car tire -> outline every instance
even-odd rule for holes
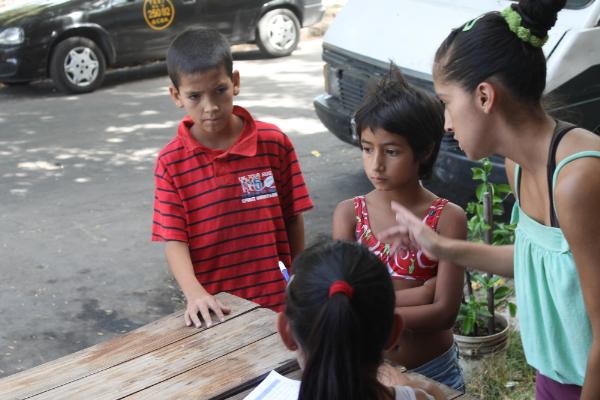
[[[71,37],[62,41],[55,47],[51,57],[50,68],[50,76],[56,87],[61,91],[67,93],[84,93],[93,91],[99,87],[103,81],[106,67],[106,63],[104,55],[100,49],[92,40],[82,37]]]
[[[295,14],[291,11],[287,9],[274,9],[264,14],[259,21],[257,26],[256,39],[257,44],[262,53],[270,57],[280,57],[290,55],[296,48],[300,39],[300,24]]]

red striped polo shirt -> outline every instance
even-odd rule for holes
[[[180,123],[176,137],[159,153],[155,171],[155,197],[152,236],[153,241],[182,241],[188,243],[196,277],[210,294],[225,291],[278,311],[283,308],[285,284],[277,264],[280,259],[288,268],[292,262],[285,221],[313,207],[292,142],[275,125],[253,120],[252,116],[243,108],[236,106],[232,112],[244,120],[244,126],[238,141],[227,150],[210,149],[199,143],[189,132],[194,122],[187,116]]]

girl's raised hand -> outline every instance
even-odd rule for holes
[[[398,224],[384,231],[380,235],[380,239],[392,242],[392,252],[399,248],[404,248],[411,249],[418,248],[422,250],[428,258],[433,259],[439,258],[438,247],[438,243],[440,239],[439,235],[403,206],[396,202],[392,201],[391,208],[395,211]]]

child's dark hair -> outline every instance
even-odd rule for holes
[[[541,47],[549,31],[556,22],[557,14],[564,6],[566,0],[520,0],[518,4],[514,4],[502,13],[490,12],[453,30],[438,49],[435,56],[434,77],[446,82],[455,82],[471,93],[482,81],[492,79],[504,87],[516,98],[526,103],[539,104],[546,84],[546,60]],[[516,19],[520,36],[509,28],[508,19],[504,15],[508,10]]]
[[[223,67],[230,78],[233,72],[231,51],[229,41],[220,33],[213,29],[197,29],[186,31],[179,35],[171,44],[167,52],[167,67],[169,76],[174,86],[178,89],[180,82],[180,76],[183,74],[193,74]]]
[[[288,287],[285,313],[289,320],[292,332],[304,353],[306,362],[302,378],[299,400],[374,400],[382,397],[383,386],[377,381],[377,370],[382,361],[382,353],[390,337],[393,325],[395,297],[392,283],[387,270],[380,260],[367,249],[355,243],[329,240],[309,247],[296,258],[293,264],[293,277]],[[352,289],[351,295],[340,292],[329,296],[330,289],[335,281],[345,281]]]
[[[424,178],[430,178],[440,146],[444,130],[444,112],[442,104],[431,94],[411,85],[407,82],[398,68],[392,63],[388,72],[367,95],[356,112],[354,117],[359,138],[367,127],[373,130],[380,128],[392,133],[400,135],[406,139],[419,163],[419,177]]]

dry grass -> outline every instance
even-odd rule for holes
[[[504,352],[482,359],[470,374],[466,376],[467,393],[485,400],[529,400],[535,398],[535,370],[526,363],[518,331],[514,331],[510,333],[508,349]]]

